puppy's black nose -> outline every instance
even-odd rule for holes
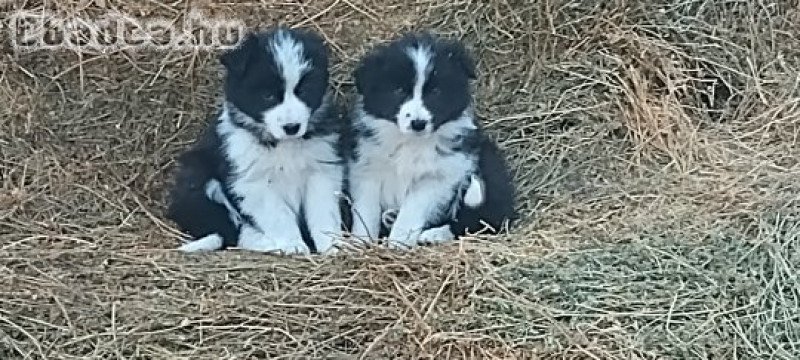
[[[412,120],[410,124],[411,129],[416,132],[420,132],[424,130],[425,130],[426,127],[428,122],[424,120]]]
[[[283,125],[283,129],[287,135],[291,136],[297,134],[300,129],[301,125],[297,123],[291,123],[289,124]]]

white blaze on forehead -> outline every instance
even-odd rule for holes
[[[415,82],[411,98],[402,104],[397,115],[397,123],[403,133],[415,132],[410,129],[411,121],[418,120],[431,121],[433,117],[431,113],[425,106],[422,91],[428,75],[432,67],[432,60],[433,54],[430,48],[423,45],[406,48],[406,54],[412,62],[415,72]],[[432,129],[432,125],[428,123],[424,132],[429,134]]]
[[[278,139],[303,137],[307,129],[311,110],[295,93],[295,89],[306,72],[311,69],[311,64],[305,56],[303,44],[285,30],[279,30],[273,37],[269,44],[273,58],[284,81],[284,94],[282,102],[264,111],[262,117],[271,135]],[[285,129],[286,125],[299,125],[299,129],[294,133],[288,134]]]
[[[307,59],[305,58],[303,45],[291,36],[288,32],[282,30],[276,33],[270,44],[274,59],[285,82],[286,86],[285,92],[290,93],[299,82],[305,72],[309,69],[310,65]]]
[[[429,47],[420,45],[416,47],[410,47],[406,49],[406,53],[411,60],[414,66],[416,77],[413,92],[413,98],[421,98],[422,94],[422,90],[428,74],[432,66],[431,62],[432,58],[432,53]]]

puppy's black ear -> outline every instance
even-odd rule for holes
[[[384,49],[375,49],[372,53],[365,56],[358,65],[354,73],[355,82],[356,88],[358,93],[362,94],[370,92],[377,77],[385,61],[382,54]]]
[[[472,57],[462,43],[455,41],[451,41],[448,45],[448,56],[459,64],[460,64],[463,69],[468,77],[468,78],[473,80],[477,78],[477,70],[475,62]]]
[[[254,33],[248,33],[245,38],[236,48],[229,50],[221,55],[220,62],[225,66],[228,71],[229,75],[238,76],[243,75],[251,58],[258,46],[258,39]]]

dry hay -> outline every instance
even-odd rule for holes
[[[204,126],[219,95],[219,68],[214,54],[203,52],[13,52],[4,21],[0,70],[0,342],[0,358],[237,358],[275,356],[306,358],[573,358],[577,359],[752,358],[797,359],[800,355],[800,238],[800,38],[800,5],[796,0],[686,1],[419,1],[324,0],[311,2],[139,2],[74,0],[45,3],[52,12],[91,17],[113,8],[138,17],[182,18],[192,6],[213,15],[240,18],[252,26],[276,21],[318,29],[332,42],[335,83],[344,99],[352,89],[348,72],[366,46],[411,28],[431,28],[442,34],[462,37],[477,54],[481,71],[478,92],[479,112],[514,164],[524,219],[509,237],[476,239],[401,254],[381,249],[355,249],[335,258],[298,259],[231,252],[198,256],[175,254],[178,236],[162,216],[164,190],[176,156]],[[23,5],[0,2],[5,15]],[[40,1],[24,1],[24,9],[43,9]]]

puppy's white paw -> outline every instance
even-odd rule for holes
[[[286,255],[310,255],[310,250],[306,244],[305,244],[301,238],[297,241],[276,241],[279,245],[277,250]]]
[[[284,239],[274,239],[264,235],[261,239],[256,241],[240,242],[239,247],[245,250],[260,252],[278,252],[287,255],[305,255],[310,253],[309,249],[302,240],[295,241]]]
[[[428,229],[422,232],[419,237],[419,243],[427,243],[434,244],[446,242],[451,241],[455,239],[455,235],[451,231],[449,225],[444,225],[444,226]]]
[[[286,255],[307,254],[311,252],[301,237],[294,238],[274,236],[263,234],[253,229],[248,228],[241,231],[238,247],[245,250],[260,252],[279,252]]]
[[[335,244],[339,243],[343,239],[343,235],[339,232],[335,233],[336,234],[319,233],[315,235],[311,235],[316,247],[317,252],[324,255],[331,255],[337,253],[338,249]]]
[[[179,247],[178,250],[183,252],[192,253],[190,252],[213,251],[218,250],[222,248],[223,244],[223,239],[220,235],[216,234],[211,234],[199,239],[188,242]]]
[[[335,255],[339,253],[340,251],[340,249],[336,246],[332,246],[330,247],[322,250],[318,249],[317,250],[318,253],[322,255]]]
[[[413,248],[417,246],[415,242],[410,242],[402,240],[400,240],[386,239],[388,248],[394,250],[408,250]]]
[[[393,228],[390,232],[387,241],[389,248],[401,250],[406,250],[414,247],[417,245],[420,234],[420,231],[411,231],[403,230],[399,228]]]

